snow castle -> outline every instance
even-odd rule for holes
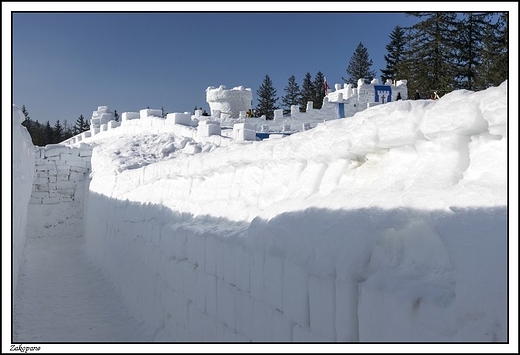
[[[384,85],[380,85],[378,79],[374,79],[368,84],[362,79],[358,79],[357,88],[353,88],[351,84],[344,84],[343,89],[340,84],[335,84],[335,91],[327,93],[323,104],[324,108],[332,103],[336,112],[336,118],[343,118],[352,116],[357,112],[362,111],[373,106],[398,100],[399,93],[401,99],[405,100],[408,98],[407,89],[407,80],[401,80],[394,83],[388,79]]]
[[[225,86],[222,85],[217,88],[211,86],[206,89],[206,100],[210,106],[211,116],[223,119],[232,118],[239,118],[240,114],[240,110],[244,112],[250,110],[252,106],[252,92],[250,88],[244,88],[243,86],[235,87],[228,91]]]

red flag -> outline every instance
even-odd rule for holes
[[[326,76],[324,79],[324,83],[325,95],[327,95],[328,89],[328,85],[326,80]]]

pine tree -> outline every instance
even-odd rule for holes
[[[63,127],[60,122],[61,121],[57,120],[54,126],[51,143],[58,143],[62,141],[63,135]]]
[[[266,75],[261,86],[257,91],[258,99],[258,103],[257,110],[261,110],[259,111],[266,116],[266,119],[270,120],[274,119],[274,110],[278,109],[276,103],[278,99],[276,95],[276,91],[270,78],[268,75]]]
[[[91,130],[90,129],[90,124],[89,120],[85,119],[84,121],[83,128],[83,132]]]
[[[311,75],[308,71],[303,80],[300,99],[300,111],[302,112],[306,112],[307,102],[312,101],[315,99],[315,91],[314,84],[312,80]]]
[[[508,13],[493,14],[494,21],[490,20],[487,24],[485,30],[485,34],[483,37],[483,41],[481,66],[478,70],[478,74],[476,78],[476,86],[479,88],[487,88],[491,86],[499,86],[503,81],[508,79]]]
[[[25,105],[22,105],[21,110],[24,115],[25,119],[26,120],[30,120],[30,117],[28,112],[25,107]]]
[[[69,125],[67,120],[64,120],[63,127],[63,129],[62,140],[66,140],[74,136],[73,131],[73,127],[72,127]]]
[[[485,88],[476,86],[476,82],[478,74],[477,71],[482,63],[483,45],[484,37],[486,33],[486,29],[488,22],[489,13],[477,13],[469,12],[462,15],[462,19],[456,23],[458,36],[456,42],[457,60],[455,64],[457,69],[456,76],[458,87],[469,90],[476,90]]]
[[[89,130],[90,128],[88,122],[84,119],[83,115],[80,115],[76,121],[74,128],[73,126],[73,131],[74,135],[76,135]]]
[[[38,121],[34,121],[30,118],[29,113],[24,105],[22,105],[21,110],[25,117],[25,118],[22,124],[27,130],[31,137],[32,143],[36,146],[40,146],[45,145],[43,138],[43,127]]]
[[[49,121],[47,121],[44,126],[43,131],[43,135],[42,139],[43,143],[42,145],[44,146],[48,144],[52,144],[54,139],[54,131],[52,127],[51,126]]]
[[[457,60],[456,45],[457,32],[456,19],[456,13],[452,12],[413,12],[408,15],[417,17],[422,20],[411,27],[409,52],[410,56],[406,59],[411,68],[412,77],[408,78],[409,82],[408,88],[409,96],[416,90],[423,92],[428,92],[434,90],[442,92],[451,91],[457,88],[457,84],[455,78],[457,70],[455,64]]]
[[[292,105],[297,105],[300,103],[300,99],[301,95],[299,86],[296,80],[294,74],[288,78],[288,85],[284,89],[286,95],[282,97],[282,101],[284,108],[284,114],[290,114]]]
[[[403,62],[405,55],[406,42],[405,31],[402,27],[396,26],[390,34],[390,43],[385,47],[388,52],[384,57],[386,64],[386,68],[381,70],[382,75],[381,79],[384,84],[388,79],[395,81],[407,78],[402,75],[404,70],[403,66]]]
[[[25,118],[23,122],[22,123],[23,127],[24,125],[31,136],[32,138],[33,136],[33,131],[35,127],[34,126],[33,122],[30,117],[29,114],[24,105],[22,105],[21,110],[24,115]]]
[[[369,57],[368,51],[360,41],[354,53],[349,62],[349,64],[346,70],[348,77],[348,79],[342,78],[345,82],[356,86],[359,79],[370,80],[376,77],[376,72],[370,69],[373,63],[373,62]]]
[[[313,84],[314,88],[314,93],[313,108],[316,109],[321,109],[323,104],[323,101],[326,95],[325,90],[325,78],[322,72],[320,71],[319,70],[315,77]]]
[[[117,114],[117,110],[114,110],[114,120],[117,122],[119,122],[120,118],[118,112]]]

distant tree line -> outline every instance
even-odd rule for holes
[[[419,22],[412,26],[404,28],[396,26],[390,35],[390,41],[386,48],[388,53],[385,57],[386,68],[381,70],[383,81],[392,80],[407,79],[409,93],[418,91],[438,91],[444,93],[459,89],[478,91],[500,84],[508,78],[508,13],[474,12],[457,13],[453,12],[411,12],[406,15],[418,18]]]
[[[90,124],[81,114],[72,127],[66,120],[62,123],[58,119],[54,125],[52,126],[48,120],[43,124],[36,120],[31,119],[25,105],[22,105],[21,109],[25,118],[21,125],[26,127],[32,139],[32,143],[36,146],[44,146],[48,144],[54,144],[59,143],[85,131],[90,130]]]
[[[307,102],[312,101],[314,110],[322,107],[323,100],[326,95],[325,78],[322,72],[318,71],[313,80],[311,73],[307,72],[304,77],[301,88],[297,82],[295,76],[291,75],[288,80],[288,85],[284,88],[285,94],[281,99],[284,114],[291,113],[291,105],[299,106],[299,112],[305,112],[307,107]],[[257,111],[265,115],[267,120],[274,119],[274,110],[281,108],[277,104],[278,99],[276,90],[273,85],[272,81],[268,75],[266,75],[260,87],[257,91],[258,99]]]
[[[384,57],[387,66],[381,72],[381,80],[384,84],[388,80],[394,81],[406,79],[409,97],[417,90],[424,93],[436,92],[441,95],[459,89],[477,91],[499,85],[508,78],[509,53],[508,48],[508,13],[478,12],[410,12],[406,15],[418,18],[419,22],[410,27],[396,26],[389,35],[390,41],[386,47],[387,53]],[[296,82],[294,75],[290,76],[284,89],[285,95],[281,97],[284,114],[288,114],[292,105],[299,105],[300,112],[305,112],[308,101],[313,101],[313,108],[318,109],[322,107],[323,99],[326,95],[324,74],[320,70],[313,79],[310,73],[306,73],[301,86]],[[373,63],[366,48],[360,41],[346,68],[347,78],[342,77],[343,81],[356,87],[359,78],[369,82],[376,77],[376,72],[371,69]],[[257,110],[271,120],[274,116],[274,110],[279,109],[277,93],[270,78],[267,74],[257,92],[258,98]]]

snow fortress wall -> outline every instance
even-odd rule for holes
[[[19,269],[26,239],[27,232],[26,228],[28,211],[28,206],[31,196],[32,183],[34,174],[34,163],[35,155],[32,140],[26,128],[20,124],[24,121],[24,116],[21,110],[16,106],[12,105],[13,132],[13,143],[12,147],[14,152],[13,157],[12,175],[13,179],[12,184],[13,188],[12,209],[12,229],[13,233],[12,237],[13,243],[13,294],[16,289]]]
[[[82,191],[78,190],[78,184],[82,183],[88,175],[90,171],[91,163],[92,147],[86,144],[82,144],[78,147],[71,147],[59,144],[51,144],[44,147],[36,147],[35,172],[31,197],[30,204],[56,204],[62,202],[71,202],[79,199],[83,200]]]
[[[173,133],[179,136],[187,137],[202,143],[212,143],[221,146],[227,146],[230,142],[230,138],[221,136],[220,122],[216,121],[200,121],[204,123],[199,125],[199,121],[188,112],[182,113],[168,113],[165,118],[154,116],[155,114],[159,114],[161,110],[144,109],[139,112],[141,113],[127,112],[122,113],[122,122],[110,121],[106,124],[106,129],[102,130],[92,130],[84,132],[69,139],[61,143],[61,145],[70,145],[75,146],[82,143],[89,143],[94,140],[106,138],[123,134]]]

